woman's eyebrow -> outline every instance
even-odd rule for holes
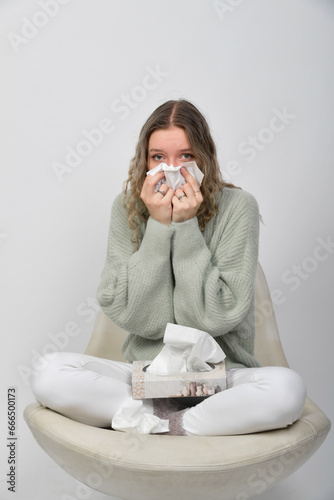
[[[152,148],[148,151],[153,152],[157,152],[155,151],[163,152],[165,152],[161,149]],[[186,148],[184,149],[180,149],[179,152],[192,151],[192,149],[190,148]]]

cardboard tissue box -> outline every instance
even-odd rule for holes
[[[132,376],[132,399],[180,397],[206,397],[226,389],[226,378],[225,353],[211,335],[197,329],[171,323],[167,323],[164,335],[164,346],[158,355],[151,361],[134,361]]]
[[[209,396],[226,389],[226,366],[224,361],[214,364],[210,363],[211,371],[187,371],[175,374],[165,375],[158,375],[147,371],[148,366],[150,366],[151,361],[133,361],[132,386],[132,395],[133,399],[159,398],[178,397],[202,397]]]

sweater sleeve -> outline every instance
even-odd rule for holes
[[[145,338],[155,339],[162,337],[167,322],[173,322],[173,278],[171,266],[171,240],[173,232],[172,228],[163,225],[151,218],[148,219],[146,229],[139,250],[133,252],[133,245],[130,240],[131,236],[131,231],[128,225],[126,211],[122,205],[121,194],[115,201],[112,208],[106,259],[97,293],[97,298],[100,305],[105,314],[121,327],[130,333],[134,333]]]
[[[172,252],[172,262],[175,280],[174,303],[174,312],[177,323],[201,329],[215,336],[221,335],[231,331],[243,320],[253,302],[255,276],[258,257],[259,215],[257,201],[248,192],[231,189],[229,193],[223,194],[223,199],[217,219],[215,229],[209,247],[199,228],[196,217],[183,223],[174,224],[175,230]]]

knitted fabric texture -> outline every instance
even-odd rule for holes
[[[259,212],[257,203],[253,196],[244,190],[224,187],[217,215],[209,221],[204,231],[200,232],[197,217],[181,223],[173,223],[166,227],[150,217],[143,228],[140,248],[135,252],[125,209],[122,204],[122,194],[113,203],[106,260],[97,294],[98,301],[105,314],[128,333],[122,349],[125,360],[153,360],[163,347],[163,337],[167,322],[200,329],[212,335],[226,353],[227,369],[243,366],[249,367],[260,366],[254,357],[254,285],[258,258]]]
[[[174,435],[183,436],[187,435],[187,434],[183,427],[183,414],[190,408],[186,408],[179,401],[166,398],[153,398],[153,406],[154,414],[160,418],[165,420],[169,420],[169,432],[162,433],[168,435]]]

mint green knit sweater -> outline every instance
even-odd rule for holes
[[[122,348],[123,355],[128,361],[153,359],[160,351],[163,345],[163,337],[167,322],[174,323],[199,329],[212,335],[226,353],[227,368],[242,366],[260,366],[253,356],[254,340],[254,284],[258,258],[259,214],[258,206],[253,196],[243,190],[224,187],[218,214],[207,225],[203,233],[199,229],[197,217],[182,223],[172,223],[168,227],[150,218],[142,231],[143,235],[139,250],[134,252],[126,212],[122,204],[122,194],[117,197],[112,208],[107,255],[97,295],[101,307],[107,316],[129,333]]]

